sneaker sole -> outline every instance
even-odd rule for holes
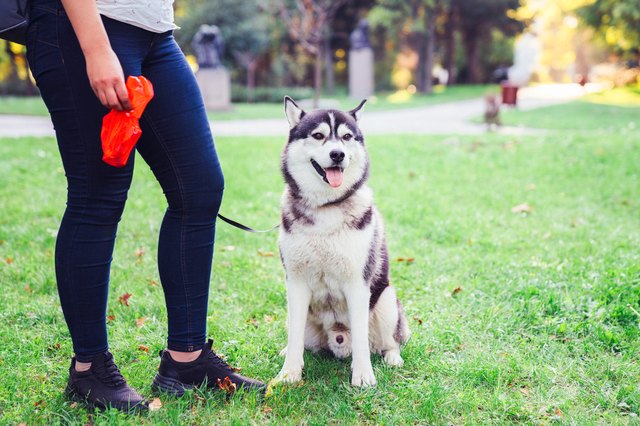
[[[111,408],[115,408],[120,411],[130,414],[137,414],[148,410],[148,406],[146,402],[139,403],[132,406],[128,404],[124,405],[116,404],[106,404],[100,400],[92,401],[80,395],[71,387],[67,386],[64,391],[65,394],[69,400],[80,403],[85,405],[89,411],[94,411],[96,410],[105,411]]]
[[[185,391],[193,389],[194,385],[185,384],[175,379],[170,378],[157,374],[152,382],[151,389],[156,392],[163,392],[168,393],[172,395],[180,397],[184,395]]]

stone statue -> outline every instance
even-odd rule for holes
[[[369,35],[369,22],[365,19],[361,19],[358,23],[356,28],[350,35],[350,44],[352,50],[357,50],[365,48],[371,48],[371,46],[368,35]]]
[[[221,59],[223,55],[224,43],[220,30],[216,25],[201,25],[194,37],[191,44],[197,59],[198,64],[200,68],[217,68],[222,67],[222,63]]]

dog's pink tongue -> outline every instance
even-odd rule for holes
[[[337,168],[327,168],[326,170],[325,168],[326,177],[331,187],[336,188],[338,187],[342,184],[343,180],[343,172],[341,169]]]

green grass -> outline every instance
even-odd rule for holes
[[[464,85],[445,88],[437,85],[432,95],[410,94],[404,91],[392,93],[380,93],[370,98],[366,110],[389,110],[403,108],[411,108],[430,105],[438,103],[467,99],[481,96],[490,91],[495,91],[497,86],[491,85]],[[257,103],[253,104],[241,103],[236,103],[230,111],[209,111],[210,120],[225,120],[280,118],[284,116],[282,103]],[[0,114],[48,115],[46,107],[39,97],[0,97]],[[343,95],[339,96],[326,96],[341,108],[346,110],[354,108],[358,102]]]
[[[413,336],[402,352],[406,364],[400,369],[387,368],[377,355],[372,358],[379,385],[366,391],[349,387],[349,363],[306,353],[305,382],[302,386],[276,388],[262,403],[249,394],[227,400],[217,392],[201,390],[178,400],[161,395],[162,409],[145,415],[129,416],[112,411],[90,415],[80,406],[71,405],[62,395],[72,349],[56,293],[53,266],[54,237],[64,205],[66,184],[53,139],[0,140],[0,281],[3,293],[0,299],[0,424],[98,423],[103,424],[529,424],[637,424],[640,405],[640,317],[633,311],[640,311],[640,137],[629,129],[625,118],[614,114],[605,127],[616,127],[606,134],[564,130],[543,135],[517,138],[489,134],[480,136],[369,137],[368,144],[372,161],[371,185],[385,220],[392,266],[391,277],[405,306]],[[277,354],[285,344],[285,293],[275,234],[251,235],[221,223],[218,227],[208,324],[216,349],[247,374],[267,381],[276,375],[283,361]],[[143,162],[139,162],[115,249],[109,305],[111,349],[129,382],[147,396],[166,334],[165,307],[155,265],[156,239],[164,207],[163,194]],[[260,229],[278,222],[281,181],[278,161],[283,140],[276,138],[220,138],[215,139],[228,182],[222,213]],[[565,117],[596,122],[604,119],[601,114],[578,119],[569,104]],[[531,213],[512,213],[511,208],[525,202],[533,208]],[[118,295],[132,293],[128,307],[118,303]],[[147,321],[138,329],[135,320],[143,316]],[[149,353],[137,349],[141,344],[149,347]],[[411,264],[397,258],[416,258]]]
[[[515,125],[533,128],[542,128],[546,129],[595,131],[604,134],[614,131],[626,129],[631,132],[637,131],[640,126],[640,117],[638,113],[640,106],[640,86],[627,86],[588,95],[568,104],[561,104],[524,112],[516,110],[503,110],[501,114],[503,124],[511,126]]]

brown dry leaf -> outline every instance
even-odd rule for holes
[[[146,317],[141,317],[136,320],[136,325],[139,329],[140,328],[143,326],[147,319]]]
[[[129,306],[129,298],[133,295],[129,293],[125,293],[119,297],[118,300],[120,303],[126,306]]]
[[[144,248],[138,248],[135,252],[135,256],[140,259],[140,258],[144,256],[145,252]]]
[[[534,210],[533,209],[530,205],[526,203],[522,203],[511,208],[511,212],[514,213],[530,213]]]
[[[26,284],[24,288],[24,289],[28,294],[32,294],[32,289],[31,289],[29,284]]]
[[[115,316],[113,315],[108,315],[106,318],[107,322],[110,322],[115,320]]]
[[[404,262],[406,259],[403,257],[399,257],[395,260],[398,262]]]
[[[161,409],[162,407],[162,403],[160,399],[158,398],[154,398],[149,404],[149,411],[157,411]]]
[[[157,287],[158,285],[157,281],[155,280],[151,280],[149,283],[149,285],[153,287]]]
[[[228,376],[226,376],[222,382],[219,378],[217,382],[219,388],[227,393],[228,396],[232,395],[236,390],[236,384],[232,382]]]
[[[75,401],[70,404],[70,408],[74,409],[78,407],[78,403]]]
[[[273,412],[273,410],[272,408],[268,406],[264,406],[262,410],[262,413],[265,414],[269,414]]]
[[[406,261],[408,263],[413,263],[415,260],[415,258],[414,258],[410,257],[412,258],[407,258]]]
[[[149,347],[145,345],[139,345],[138,348],[138,350],[148,353],[149,351]]]
[[[5,262],[9,265],[13,263],[14,261],[13,257],[7,257],[6,259],[5,257]]]
[[[454,289],[452,292],[452,296],[454,296],[461,292],[462,290],[463,289],[459,286],[455,288]]]
[[[270,251],[264,251],[258,250],[258,254],[263,257],[274,257],[274,253]]]
[[[419,325],[422,325],[423,321],[423,320],[416,316],[414,316],[413,319],[418,322]]]
[[[555,415],[559,417],[563,417],[563,413],[557,406],[554,411]]]
[[[22,422],[17,425],[19,426],[26,426],[26,423],[24,422]]]

